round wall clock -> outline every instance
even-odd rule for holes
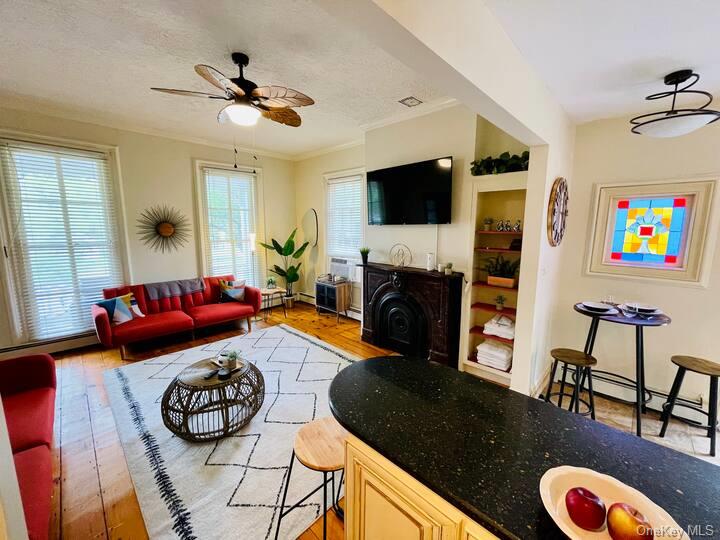
[[[568,188],[566,179],[559,177],[554,181],[549,199],[547,217],[547,230],[548,240],[551,246],[558,246],[562,240],[566,227],[566,221],[568,213],[568,203],[569,197],[568,192]]]

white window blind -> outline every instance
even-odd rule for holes
[[[327,189],[327,253],[328,257],[358,258],[363,236],[362,211],[362,177],[358,175],[329,179]]]
[[[256,175],[248,172],[235,171],[213,168],[202,168],[203,184],[203,213],[204,217],[203,230],[205,245],[206,270],[211,275],[220,275],[233,274],[236,279],[245,279],[248,285],[261,286],[263,273],[262,258],[256,249],[255,238],[258,223]]]
[[[10,286],[16,301],[13,306],[16,337],[21,341],[38,341],[83,333],[93,328],[89,306],[102,299],[102,288],[123,284],[115,193],[107,153],[81,150],[0,139],[0,163],[2,167],[2,189],[6,212],[7,238],[7,254],[10,264]]]

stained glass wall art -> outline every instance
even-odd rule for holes
[[[613,224],[611,245],[609,250],[610,262],[642,266],[671,268],[681,266],[685,258],[685,242],[689,211],[688,205],[693,201],[691,197],[637,197],[614,200],[611,220]]]

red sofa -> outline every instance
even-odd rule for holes
[[[0,361],[0,391],[16,470],[29,538],[33,540],[43,540],[48,538],[52,504],[52,456],[50,448],[52,443],[55,406],[56,383],[55,362],[52,356],[45,354],[39,354]]]
[[[103,290],[103,297],[108,299],[132,292],[137,300],[138,306],[145,316],[119,325],[111,325],[107,311],[98,305],[93,305],[91,309],[99,341],[106,347],[120,347],[122,358],[126,357],[124,348],[126,344],[180,332],[241,319],[246,319],[249,331],[251,327],[251,318],[257,314],[261,305],[261,295],[259,289],[248,286],[245,290],[245,302],[231,301],[220,303],[221,289],[219,283],[221,279],[233,281],[234,275],[203,277],[205,287],[203,291],[181,296],[152,300],[147,299],[146,290],[144,284],[116,287]]]

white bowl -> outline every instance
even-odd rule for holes
[[[559,528],[572,540],[611,539],[606,527],[599,531],[588,531],[579,527],[570,519],[565,502],[565,494],[574,487],[583,487],[591,491],[603,501],[607,509],[616,502],[623,502],[632,506],[642,514],[655,530],[671,528],[678,533],[671,538],[690,539],[687,535],[668,513],[639,491],[610,476],[596,472],[590,469],[567,466],[561,466],[547,470],[541,479],[539,489],[544,506]]]
[[[589,301],[582,301],[582,305],[586,308],[593,311],[604,312],[614,309],[614,306],[607,304],[599,302]]]

